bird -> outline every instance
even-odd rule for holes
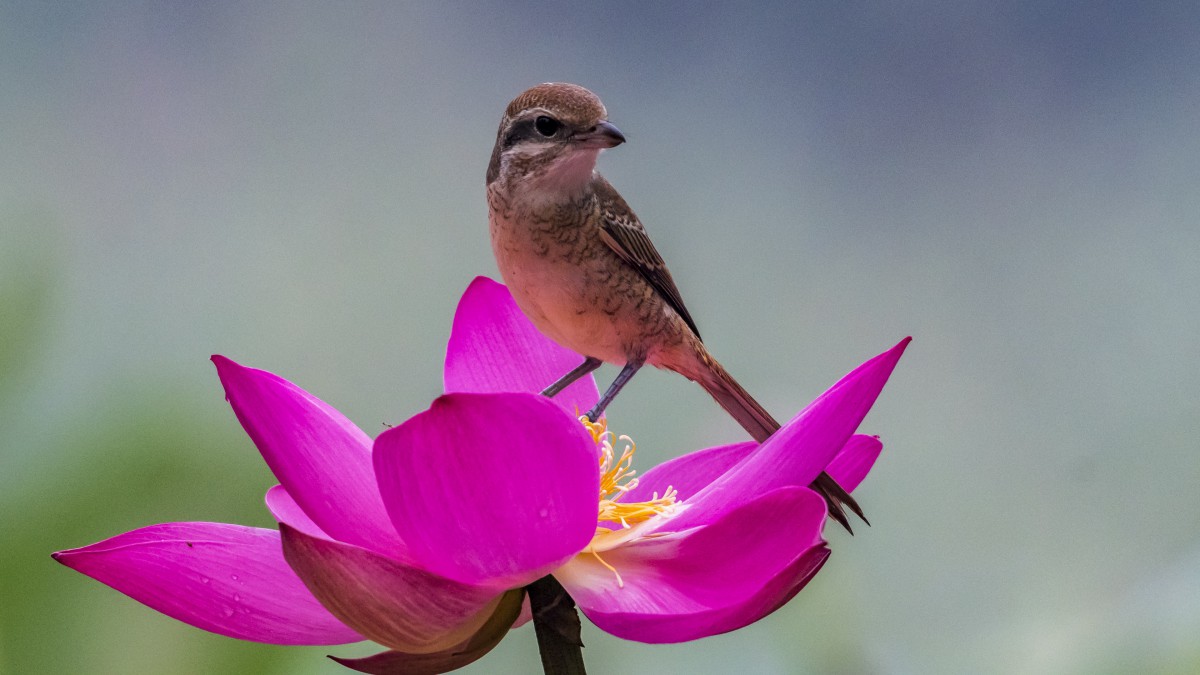
[[[499,273],[521,311],[552,341],[585,357],[581,364],[541,392],[552,397],[605,362],[622,368],[587,416],[593,423],[640,368],[647,364],[674,372],[696,382],[760,444],[781,426],[710,354],[665,263],[638,217],[614,187],[595,169],[599,153],[624,143],[627,138],[610,120],[600,97],[582,86],[566,83],[543,83],[527,89],[509,103],[501,119],[486,175],[490,237]],[[843,505],[868,523],[856,501],[825,472],[810,485],[827,501],[829,515],[852,533]]]

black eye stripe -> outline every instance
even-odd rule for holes
[[[504,139],[503,148],[509,148],[523,140],[532,139],[543,140],[553,136],[563,125],[549,116],[540,115],[535,118],[522,120],[513,124]],[[537,128],[538,121],[549,120],[554,126],[554,130],[548,134],[540,132]],[[542,122],[545,129],[546,122]]]
[[[504,147],[510,147],[522,140],[534,137],[537,135],[534,129],[532,120],[526,120],[517,123],[512,126],[505,138],[504,143]]]

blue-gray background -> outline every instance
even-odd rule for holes
[[[551,79],[577,82],[598,91],[630,143],[602,156],[600,166],[650,227],[713,351],[772,411],[789,416],[851,367],[911,333],[915,340],[863,430],[883,435],[886,451],[860,495],[875,525],[852,538],[830,530],[833,558],[809,588],[778,613],[745,630],[691,644],[647,647],[586,628],[587,658],[593,672],[1063,672],[1200,671],[1200,385],[1196,385],[1200,300],[1200,11],[1195,3],[760,3],[744,9],[683,3],[502,4],[178,3],[0,3],[0,672],[340,673],[322,654],[366,654],[371,648],[282,648],[232,641],[176,623],[52,562],[47,554],[162,520],[221,520],[270,526],[260,495],[273,481],[226,406],[207,355],[216,352],[280,373],[334,404],[371,433],[422,409],[439,392],[441,356],[456,298],[475,274],[496,275],[486,234],[483,174],[503,105],[526,86]],[[641,466],[742,435],[693,384],[658,372],[642,374],[610,410],[614,426],[639,440]],[[523,629],[470,673],[536,671],[533,636]]]

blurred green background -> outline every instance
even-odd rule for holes
[[[280,648],[228,640],[179,624],[51,561],[48,554],[159,521],[214,520],[271,526],[261,495],[274,481],[228,409],[207,356],[215,352],[284,375],[341,409],[371,434],[425,407],[440,390],[440,364],[455,301],[474,275],[493,275],[482,179],[503,106],[523,88],[547,80],[577,81],[600,94],[629,141],[599,162],[652,231],[712,350],[771,410],[788,417],[853,366],[911,334],[916,338],[863,430],[884,436],[885,454],[859,493],[874,525],[852,538],[830,528],[833,556],[822,574],[790,605],[748,629],[690,644],[658,647],[620,641],[586,626],[587,660],[594,673],[1007,673],[1200,672],[1200,387],[1197,383],[1200,281],[1200,7],[1196,3],[1016,2],[670,4],[222,3],[0,3],[0,673],[346,673],[322,656],[372,653],[374,647]],[[639,440],[639,466],[743,435],[696,386],[666,373],[646,372],[609,410],[614,428]],[[538,671],[532,630],[522,629],[467,673]]]

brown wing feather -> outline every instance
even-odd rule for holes
[[[602,215],[600,227],[601,238],[618,256],[641,274],[681,317],[699,339],[700,335],[694,320],[684,305],[681,295],[663,259],[654,246],[644,227],[632,210],[611,185],[601,177],[597,176],[596,189]]]
[[[600,229],[601,238],[621,259],[638,271],[675,310],[699,338],[699,333],[661,256],[657,251],[640,221],[612,186],[597,174],[595,185],[602,215]],[[685,375],[699,382],[757,441],[762,442],[780,427],[779,423],[760,405],[709,355],[703,346],[699,346],[706,368],[705,372]],[[823,473],[811,485],[827,502],[830,515],[853,534],[843,507],[847,507],[866,521],[861,509],[854,499],[827,474]]]

